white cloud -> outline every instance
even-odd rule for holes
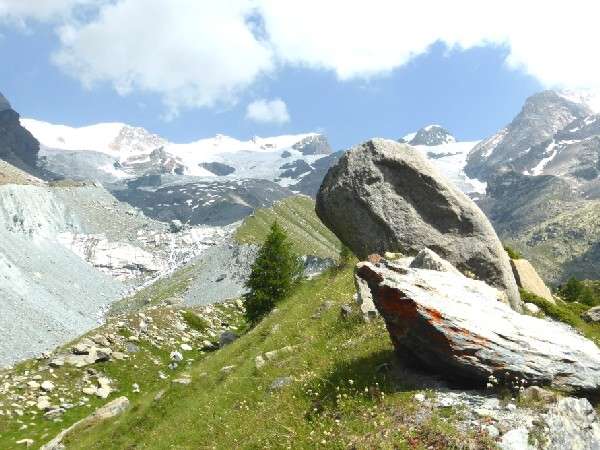
[[[55,63],[89,87],[98,82],[111,82],[119,93],[125,95],[134,91],[157,93],[162,96],[170,114],[176,114],[180,108],[205,107],[235,101],[239,92],[253,83],[260,74],[272,70],[273,63],[270,47],[254,35],[247,19],[254,12],[252,3],[247,0],[230,0],[226,2],[207,0],[121,0],[115,4],[105,5],[94,20],[86,24],[70,23],[60,28],[61,49],[54,57]]]
[[[59,33],[61,46],[54,59],[65,71],[91,87],[98,82],[110,82],[122,94],[141,91],[159,94],[173,114],[179,109],[232,103],[261,76],[290,65],[333,71],[340,80],[381,76],[404,65],[439,42],[456,51],[485,45],[499,46],[506,50],[508,67],[526,72],[548,87],[589,88],[600,90],[600,58],[596,57],[600,33],[596,20],[600,15],[600,2],[585,0],[547,0],[543,2],[508,0],[421,0],[417,2],[382,0],[308,0],[298,1],[264,0],[0,0],[0,18],[47,20],[62,24]],[[82,3],[95,10],[76,21],[68,13]]]
[[[69,16],[75,7],[90,4],[99,4],[107,0],[0,0],[0,18],[15,23],[22,24],[28,20],[33,20],[44,21]]]
[[[286,103],[280,99],[267,100],[265,99],[259,99],[247,105],[246,112],[246,118],[253,121],[261,123],[283,124],[290,121],[290,116],[288,112]]]

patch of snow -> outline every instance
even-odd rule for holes
[[[542,174],[545,167],[555,158],[558,153],[558,147],[554,139],[548,146],[545,152],[546,156],[531,170],[530,174],[536,176]]]

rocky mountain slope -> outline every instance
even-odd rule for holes
[[[546,91],[528,98],[521,112],[505,129],[478,144],[469,155],[465,169],[467,174],[487,180],[487,196],[480,199],[480,204],[491,220],[503,240],[509,242],[535,263],[547,281],[557,283],[572,275],[582,278],[598,278],[598,245],[600,238],[596,224],[600,221],[600,212],[598,202],[600,151],[600,132],[597,116],[584,100],[560,92]]]
[[[35,171],[39,149],[39,142],[33,137],[31,133],[21,126],[19,121],[20,117],[18,113],[14,111],[6,98],[0,92],[0,158],[25,171]]]
[[[21,173],[20,184],[7,184],[0,186],[0,289],[2,295],[2,313],[0,317],[0,364],[4,365],[37,354],[69,339],[96,325],[109,305],[136,287],[172,270],[209,246],[221,240],[225,233],[221,228],[199,227],[172,234],[167,225],[147,218],[138,210],[119,202],[102,187],[91,185],[48,184]],[[2,173],[20,174],[13,168]]]

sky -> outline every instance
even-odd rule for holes
[[[527,96],[547,88],[600,90],[600,59],[593,57],[600,33],[593,17],[600,17],[600,5],[582,0],[572,0],[568,9],[559,1],[519,3],[512,0],[482,2],[429,0],[407,2],[386,0],[232,0],[216,2],[212,0],[0,0],[0,56],[4,64],[0,76],[0,90],[22,116],[78,127],[100,122],[122,122],[146,128],[174,142],[187,142],[221,133],[242,139],[315,131],[326,133],[335,149],[343,149],[374,136],[396,138],[433,122],[448,128],[460,140],[477,140],[496,132],[517,114]]]

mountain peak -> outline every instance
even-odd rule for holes
[[[4,111],[12,108],[8,100],[4,97],[2,93],[0,93],[0,111]]]
[[[411,145],[420,145],[433,146],[457,142],[456,141],[455,137],[447,130],[441,126],[436,124],[430,124],[420,129],[416,132],[408,134],[401,139],[401,142],[407,143]]]

